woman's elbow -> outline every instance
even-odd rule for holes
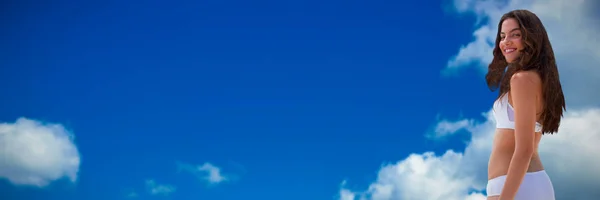
[[[514,157],[515,156],[521,157],[528,158],[532,157],[534,153],[534,149],[533,146],[527,146],[523,145],[521,146],[517,146],[515,149]]]

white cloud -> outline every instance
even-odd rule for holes
[[[441,121],[437,124],[433,133],[428,135],[429,138],[441,138],[450,134],[454,133],[458,131],[466,128],[470,126],[474,123],[472,120],[464,119],[465,120],[453,121],[443,120]]]
[[[224,181],[227,180],[221,173],[219,168],[215,166],[210,163],[204,163],[203,165],[198,167],[198,171],[202,171],[209,175],[205,178],[211,183],[219,183]]]
[[[230,180],[230,177],[226,176],[222,173],[220,168],[208,162],[198,166],[194,166],[189,164],[182,163],[178,163],[179,169],[191,173],[197,177],[208,182],[210,184],[218,184]]]
[[[594,106],[599,106],[600,92],[590,92],[590,86],[600,86],[600,40],[596,35],[600,34],[600,17],[596,15],[598,3],[592,0],[512,0],[508,1],[488,0],[479,1],[471,0],[454,0],[454,11],[460,14],[473,14],[482,24],[473,32],[474,40],[461,47],[457,54],[452,57],[443,73],[448,74],[455,74],[463,67],[477,67],[483,73],[487,71],[487,66],[492,58],[492,51],[497,30],[497,24],[502,14],[514,9],[527,9],[537,14],[543,22],[547,30],[556,55],[567,102],[570,107],[574,108]]]
[[[492,138],[495,130],[494,120],[489,111],[486,121],[465,128],[471,133],[472,139],[463,152],[459,153],[449,150],[439,157],[430,152],[419,154],[412,154],[405,159],[396,163],[384,165],[379,171],[377,179],[371,184],[366,191],[354,192],[343,188],[341,192],[353,194],[360,193],[361,199],[378,200],[423,199],[433,200],[440,199],[452,200],[477,199],[486,199],[481,193],[472,191],[484,191],[487,178],[487,163],[491,149]],[[544,136],[540,144],[540,154],[546,170],[549,174],[554,184],[557,199],[590,199],[600,196],[600,181],[600,170],[596,170],[600,163],[596,153],[600,151],[600,130],[596,126],[600,120],[600,108],[581,111],[573,111],[566,113],[558,134]],[[356,200],[352,197],[343,200]]]
[[[344,188],[345,184],[346,186],[346,181],[343,181],[341,185],[341,188],[339,194],[339,199],[342,200],[354,200],[356,197],[357,196],[356,193],[351,191],[351,190]]]
[[[465,199],[466,200],[485,200],[486,198],[483,194],[479,193],[472,193],[468,195]]]
[[[0,178],[4,178],[16,185],[24,185],[40,187],[44,187],[52,182],[66,177],[72,182],[76,182],[80,164],[80,155],[76,146],[73,141],[73,135],[60,124],[43,123],[25,118],[18,118],[15,123],[0,123]]]
[[[341,189],[340,192],[340,200],[354,200],[356,195],[355,193],[347,189]]]
[[[155,182],[157,181],[151,180],[147,180],[146,182],[146,186],[150,194],[155,195],[168,195],[176,191],[176,187],[172,186],[173,185],[159,184]],[[137,197],[137,194],[135,194],[136,196],[134,197]]]

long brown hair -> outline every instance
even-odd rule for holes
[[[513,10],[503,15],[498,25],[498,30],[493,53],[494,57],[488,67],[488,72],[486,75],[487,86],[493,91],[500,89],[497,99],[503,95],[510,91],[510,79],[515,72],[522,71],[535,71],[540,75],[542,82],[543,110],[540,116],[541,123],[543,126],[542,133],[556,133],[565,109],[565,101],[560,80],[553,50],[545,28],[540,19],[533,13],[527,10]],[[509,18],[515,19],[518,23],[521,31],[524,48],[521,52],[521,56],[515,61],[509,64],[503,55],[499,45],[501,39],[500,34],[502,23]]]

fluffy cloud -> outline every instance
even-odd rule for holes
[[[340,189],[339,195],[339,199],[342,200],[355,200],[356,196],[356,194],[350,190],[348,189],[343,188],[346,184],[346,181],[345,181],[341,183],[342,188]]]
[[[171,193],[176,191],[176,189],[175,187],[171,185],[159,184],[154,180],[147,180],[146,182],[146,186],[150,194],[155,195],[168,195]],[[135,194],[135,197],[137,197],[137,194]]]
[[[23,118],[19,118],[13,123],[4,123],[0,124],[0,178],[4,178],[16,185],[26,185],[40,187],[46,186],[52,182],[65,177],[74,182],[76,181],[80,165],[80,156],[77,148],[73,141],[73,135],[60,124],[43,123],[29,119]]]
[[[384,165],[379,171],[377,180],[370,185],[366,191],[358,192],[353,192],[343,188],[340,194],[340,199],[347,200],[355,200],[355,195],[361,199],[378,200],[423,199],[435,200],[440,199],[454,200],[475,199],[486,199],[482,193],[470,191],[484,191],[487,179],[487,163],[491,149],[492,138],[495,130],[494,121],[491,112],[487,112],[486,121],[463,127],[466,131],[470,132],[472,137],[464,152],[460,153],[450,150],[439,156],[431,152],[410,155],[404,160],[391,164]],[[600,130],[595,127],[600,120],[600,109],[567,112],[557,135],[544,136],[540,144],[540,155],[547,171],[552,179],[558,199],[590,199],[600,196],[600,181],[600,171],[596,169],[600,164],[596,154],[600,151]]]
[[[471,14],[476,16],[478,28],[473,32],[474,40],[462,46],[456,55],[449,61],[444,73],[458,73],[463,67],[477,67],[484,73],[492,56],[491,53],[499,19],[504,12],[519,8],[529,9],[534,12],[542,19],[549,33],[557,58],[568,107],[557,135],[544,136],[540,144],[540,154],[546,170],[552,179],[558,199],[594,199],[600,196],[600,181],[600,171],[596,169],[600,164],[596,154],[600,151],[600,130],[596,126],[600,120],[600,110],[598,106],[600,79],[600,41],[593,36],[600,32],[600,16],[593,16],[593,12],[600,4],[596,1],[572,0],[513,0],[506,2],[494,0],[455,0],[453,6],[455,12],[461,14]],[[471,119],[463,119],[455,121],[441,120],[429,138],[451,137],[453,133],[463,130],[470,133],[471,139],[462,153],[450,149],[440,156],[430,152],[410,155],[404,160],[382,166],[375,181],[364,191],[353,191],[342,187],[339,194],[340,200],[388,200],[415,199],[482,200],[486,199],[481,191],[485,190],[487,179],[487,163],[490,155],[495,125],[491,112],[486,112],[483,120]]]
[[[210,184],[218,184],[229,180],[229,177],[227,177],[221,173],[221,169],[218,167],[210,163],[207,162],[203,164],[198,166],[194,166],[189,164],[182,163],[178,163],[179,169],[192,174],[201,179],[206,181]]]
[[[206,163],[201,166],[198,167],[198,170],[202,172],[205,172],[207,175],[206,179],[211,183],[219,183],[224,181],[227,180],[221,173],[219,168],[209,163]]]
[[[440,138],[456,132],[465,128],[466,127],[471,126],[474,122],[471,120],[464,119],[456,122],[452,122],[447,120],[443,120],[438,123],[435,128],[434,132],[431,133],[427,135],[430,138]]]
[[[454,11],[459,14],[469,14],[477,16],[479,27],[473,32],[474,40],[461,47],[457,54],[450,59],[444,73],[456,73],[465,67],[477,67],[484,73],[492,57],[492,52],[498,23],[502,14],[514,9],[527,9],[537,14],[543,22],[547,30],[556,55],[567,102],[570,107],[575,108],[594,106],[598,106],[599,92],[590,92],[589,85],[600,86],[600,78],[600,40],[596,37],[600,32],[600,18],[597,14],[597,9],[600,9],[600,3],[592,0],[513,0],[506,2],[494,0],[477,1],[473,0],[454,0]]]

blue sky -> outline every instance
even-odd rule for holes
[[[488,109],[496,94],[488,91],[479,68],[465,68],[459,76],[444,77],[441,72],[460,47],[473,39],[475,16],[458,16],[446,11],[447,1],[398,2],[384,1],[183,1],[168,3],[164,1],[93,2],[66,1],[33,4],[13,2],[4,8],[0,46],[0,91],[5,95],[0,106],[0,122],[13,123],[20,117],[62,125],[72,133],[81,159],[76,182],[60,179],[43,188],[11,184],[7,179],[0,179],[0,191],[10,199],[128,199],[128,194],[135,192],[139,199],[285,199],[289,200],[336,199],[342,182],[347,180],[351,188],[366,188],[374,180],[381,165],[402,160],[410,154],[428,151],[442,153],[449,149],[464,150],[468,136],[434,141],[426,138],[440,118],[459,119],[466,116],[484,120],[481,113]],[[228,180],[210,185],[200,172],[195,174],[179,168],[200,166],[207,163],[217,166]],[[146,184],[148,179],[177,189],[167,195],[151,195]]]

